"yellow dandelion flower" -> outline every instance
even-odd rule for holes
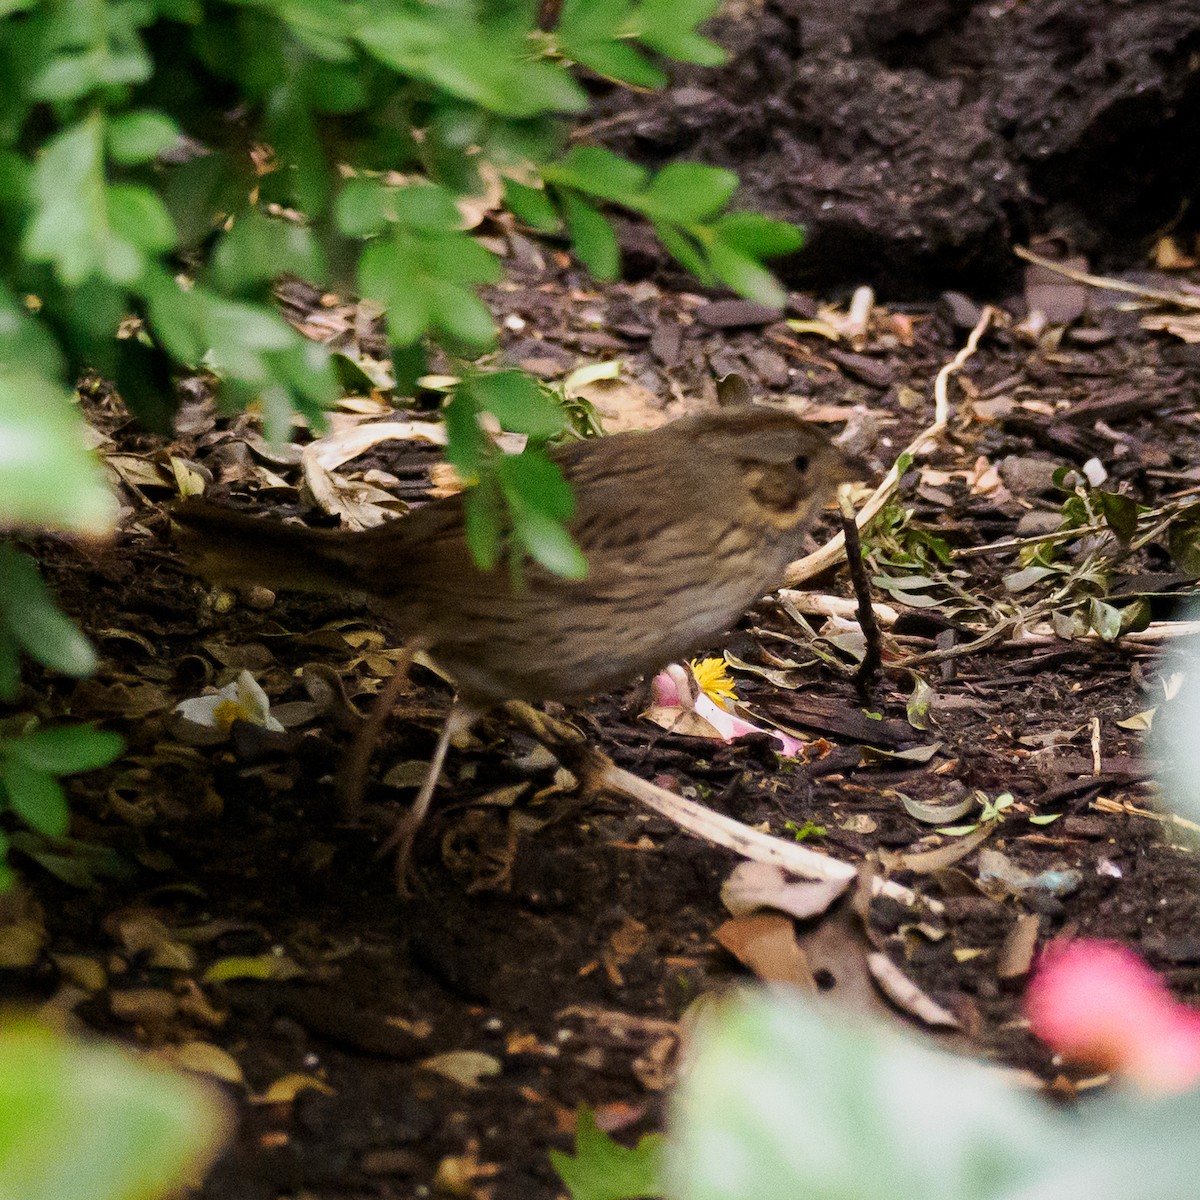
[[[735,684],[727,669],[726,660],[719,658],[709,658],[701,660],[691,660],[689,665],[702,692],[719,705],[727,708],[727,702],[736,701]]]

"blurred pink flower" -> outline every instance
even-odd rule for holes
[[[1175,1001],[1161,978],[1133,951],[1116,943],[1082,940],[1048,947],[1041,956],[1025,997],[1025,1011],[1034,1034],[1069,1061],[1109,1070],[1132,1081],[1144,1091],[1161,1093],[1187,1090],[1200,1082],[1200,1011]]]

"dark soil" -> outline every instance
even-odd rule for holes
[[[927,296],[945,285],[983,291],[1010,286],[1016,279],[1010,246],[1031,237],[1057,236],[1108,266],[1140,263],[1151,241],[1169,230],[1195,231],[1194,198],[1200,178],[1200,79],[1192,64],[1200,43],[1200,2],[1185,0],[1148,4],[1127,0],[1029,0],[1014,4],[975,0],[916,3],[868,0],[831,5],[822,0],[769,0],[731,7],[716,36],[733,54],[726,68],[681,73],[675,87],[654,98],[618,90],[604,101],[599,119],[582,132],[654,166],[678,158],[729,166],[741,175],[746,205],[806,225],[809,244],[784,267],[797,285],[839,289],[849,281],[874,283],[893,295]]]

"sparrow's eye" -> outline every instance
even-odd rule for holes
[[[797,470],[802,473],[808,472],[809,464],[809,459],[807,455],[800,454],[795,457],[794,461],[794,465]]]

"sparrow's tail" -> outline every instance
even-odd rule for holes
[[[193,498],[175,507],[171,513],[174,537],[195,571],[215,582],[338,594],[365,591],[357,578],[356,549],[362,534],[336,530],[313,530],[267,518],[248,515]]]

